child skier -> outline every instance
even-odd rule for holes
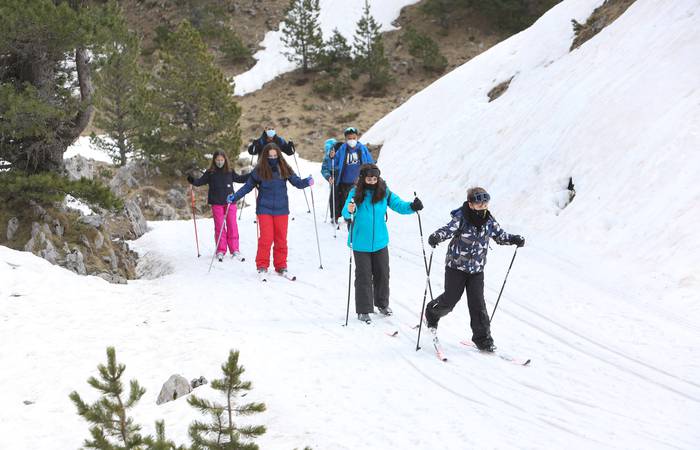
[[[389,304],[389,258],[388,247],[389,239],[387,227],[384,218],[388,207],[400,214],[411,214],[424,208],[418,197],[411,203],[404,201],[389,190],[385,182],[380,176],[380,169],[374,163],[361,166],[356,188],[351,190],[342,211],[343,218],[352,221],[348,238],[348,246],[352,249],[355,262],[355,289],[356,311],[359,320],[370,323],[371,319],[369,313],[374,311],[374,305],[378,307],[380,313],[386,316],[393,314]]]
[[[490,323],[484,299],[484,270],[490,237],[501,245],[511,244],[522,248],[525,241],[522,236],[508,234],[502,229],[488,209],[490,197],[486,190],[480,187],[468,189],[467,201],[459,208],[451,212],[452,218],[450,222],[430,235],[428,239],[429,245],[434,248],[442,241],[450,239],[446,259],[444,293],[437,297],[426,306],[425,319],[427,327],[435,335],[439,319],[452,311],[466,289],[472,336],[472,340],[480,350],[492,352],[496,349],[490,333]]]
[[[228,214],[224,217],[227,205],[227,196],[234,192],[233,183],[245,183],[248,179],[248,175],[240,175],[230,168],[228,159],[223,151],[215,151],[213,155],[211,165],[200,178],[196,179],[191,175],[187,175],[188,182],[195,186],[209,185],[208,194],[208,203],[211,207],[215,228],[214,239],[218,245],[216,251],[218,260],[222,261],[227,249],[231,252],[232,257],[242,259],[239,250],[239,237],[236,219],[236,204],[229,206]],[[223,225],[225,232],[220,234]]]
[[[277,273],[289,278],[287,267],[287,231],[289,210],[287,192],[287,180],[299,190],[313,185],[314,181],[311,176],[305,179],[299,178],[281,155],[279,147],[274,143],[269,143],[263,147],[258,161],[246,184],[234,194],[229,195],[228,202],[234,203],[251,191],[256,186],[259,192],[257,199],[256,211],[260,232],[256,261],[256,266],[261,280],[266,282],[268,269],[270,262],[270,251],[274,242],[274,267]]]
[[[258,155],[261,153],[264,146],[270,143],[275,143],[281,150],[284,153],[291,156],[295,153],[295,149],[294,144],[291,140],[287,141],[276,133],[275,127],[268,125],[265,128],[258,139],[252,139],[247,151],[251,155]]]

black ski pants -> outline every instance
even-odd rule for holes
[[[342,215],[342,211],[350,191],[354,186],[354,184],[339,183],[335,188],[336,199],[335,204],[335,219],[339,219]]]
[[[353,251],[355,262],[355,290],[356,312],[358,314],[374,312],[374,306],[381,308],[386,308],[389,304],[389,256],[388,247],[375,252],[367,252]]]
[[[484,299],[484,273],[482,272],[472,274],[452,268],[445,267],[445,292],[426,305],[425,315],[429,326],[436,326],[440,318],[450,313],[461,298],[462,294],[466,289],[468,307],[470,315],[470,322],[472,333],[472,340],[476,345],[481,346],[493,343],[490,331],[490,322]]]

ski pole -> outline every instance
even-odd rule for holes
[[[428,266],[427,272],[426,283],[424,291],[423,301],[421,309],[420,320],[418,328],[418,333],[416,347],[417,352],[420,348],[420,339],[425,309],[426,299],[428,291],[430,284],[430,273],[432,264],[433,254],[433,249],[431,248]],[[432,291],[431,293],[431,300],[432,298]]]
[[[353,239],[354,217],[354,211],[351,215],[351,221],[349,229],[350,256],[349,259],[348,284],[347,306],[346,309],[346,320],[344,326],[348,326],[350,301],[351,285],[352,262],[353,256]],[[351,199],[351,204],[355,205],[354,204],[354,199]]]
[[[231,204],[232,203],[227,203],[224,218],[218,238],[217,238],[215,250],[208,270],[208,274],[210,272],[215,258],[218,250],[218,246],[221,238],[223,234],[224,228],[226,227],[228,211]]]
[[[420,237],[425,269],[426,273],[426,287],[430,294],[431,301],[434,300],[432,289],[430,281],[430,272],[432,261],[432,249],[431,251],[430,266],[426,257],[422,225],[422,223],[419,211],[416,211],[418,219]],[[420,349],[420,335],[422,327],[424,309],[425,305],[425,294],[423,304],[421,310],[421,314],[419,317],[419,331],[416,346],[416,351]],[[414,198],[417,198],[417,194],[414,190]]]
[[[331,202],[327,203],[327,207],[325,213],[324,219],[324,223],[327,223],[329,214],[330,203]]]
[[[510,271],[514,262],[515,258],[517,254],[518,247],[516,247],[504,280],[503,284],[500,291],[493,311],[490,318],[490,322],[491,322],[495,313],[503,291]]]
[[[315,203],[314,199],[313,188],[309,186],[310,190],[312,203],[314,224],[315,231],[317,243],[317,247],[319,256],[319,260],[320,264],[319,269],[323,269],[321,254],[319,238],[318,233],[316,217],[315,210]]]
[[[311,208],[310,210],[308,199],[306,195],[305,188],[303,191],[305,199],[307,206],[307,213],[311,213]],[[294,158],[297,169],[297,173],[301,174],[300,170],[299,169],[298,161],[296,157],[296,149],[295,152],[292,154]]]
[[[190,189],[191,203],[193,220],[195,233],[196,243],[197,255],[198,259],[201,256],[199,247],[197,226],[195,212],[195,197],[192,184],[191,186],[190,184]]]
[[[335,185],[336,183],[334,169],[334,162],[335,161],[331,160],[331,166],[332,176],[333,182],[331,183],[332,203],[332,208],[333,210],[332,215],[333,217],[332,222],[334,230],[334,239],[337,238],[337,232],[338,228],[336,225],[336,202]]]

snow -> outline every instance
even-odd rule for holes
[[[266,402],[268,410],[250,421],[267,425],[269,431],[258,442],[262,448],[375,449],[553,448],[696,449],[700,443],[700,356],[699,252],[700,186],[692,177],[700,168],[700,109],[699,78],[700,7],[695,0],[656,1],[639,0],[617,21],[575,52],[568,53],[571,17],[582,22],[600,1],[569,0],[560,4],[531,27],[442,78],[371,128],[362,140],[384,144],[379,164],[393,192],[407,200],[415,189],[427,207],[421,215],[425,235],[449,220],[448,212],[462,202],[467,186],[482,183],[492,195],[491,209],[506,231],[525,235],[528,244],[518,252],[491,328],[497,345],[511,355],[533,359],[528,368],[466,350],[458,341],[470,338],[465,300],[440,322],[440,335],[449,362],[437,360],[424,334],[421,351],[416,352],[414,330],[426,285],[417,217],[389,213],[392,319],[376,317],[372,326],[359,323],[351,312],[349,327],[344,327],[349,253],[343,228],[334,240],[332,227],[322,221],[329,188],[318,178],[319,165],[300,160],[303,175],[315,173],[314,199],[324,270],[319,270],[313,219],[300,192],[290,187],[289,268],[299,279],[294,283],[275,276],[265,286],[256,281],[254,260],[256,228],[249,208],[239,223],[244,263],[228,259],[206,272],[215,247],[211,219],[198,220],[202,258],[196,258],[192,221],[150,222],[150,231],[131,245],[141,254],[166,262],[170,270],[162,277],[113,286],[96,277],[81,277],[29,254],[0,247],[0,385],[6,387],[0,412],[0,448],[77,448],[88,433],[88,425],[78,417],[67,396],[73,390],[94,399],[86,380],[105,359],[104,348],[113,344],[130,380],[137,377],[147,392],[133,415],[148,433],[161,417],[172,440],[185,443],[188,423],[200,417],[181,399],[156,407],[157,392],[171,374],[216,379],[230,348],[238,348],[254,389],[245,400]],[[514,250],[493,244],[485,274],[487,306],[492,310]],[[435,295],[441,293],[445,244],[435,250],[431,281]],[[487,104],[489,88],[517,73],[506,94]],[[577,194],[572,203],[561,209],[568,177],[573,176]],[[195,392],[213,399],[208,385]]]
[[[71,195],[66,195],[64,202],[65,207],[75,210],[79,211],[84,216],[95,214],[90,207],[90,206],[78,199],[77,199]]]
[[[255,53],[256,64],[248,71],[234,77],[235,87],[235,95],[244,95],[260,89],[264,84],[285,73],[297,69],[296,63],[290,62],[284,55],[285,47],[281,39],[284,31],[284,21],[277,30],[267,32],[260,45],[262,49]],[[319,21],[324,39],[328,39],[336,28],[348,41],[352,45],[355,28],[361,16],[364,5],[364,0],[320,0],[320,8]],[[376,21],[381,25],[383,31],[389,31],[395,29],[391,24],[398,16],[403,7],[416,3],[419,0],[383,0],[371,2],[371,12]]]
[[[69,147],[64,154],[64,159],[72,158],[74,156],[79,155],[88,159],[92,159],[96,161],[104,162],[112,164],[111,158],[104,152],[93,145],[90,140],[90,136],[82,136],[77,139],[75,143]]]

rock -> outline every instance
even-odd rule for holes
[[[104,260],[109,263],[112,271],[117,271],[118,269],[118,263],[119,261],[117,256],[113,249],[109,248],[109,256],[107,257],[103,257],[103,261]]]
[[[166,195],[167,200],[174,208],[178,209],[187,208],[187,199],[185,195],[178,190],[173,188],[168,191]]]
[[[96,235],[94,245],[95,249],[101,249],[104,243],[104,237],[102,233],[98,231]]]
[[[81,178],[93,179],[95,177],[96,169],[96,165],[94,160],[90,160],[80,155],[64,160],[64,167],[67,175],[70,180],[78,180]]]
[[[104,217],[94,214],[90,214],[92,215],[82,216],[77,220],[81,223],[91,226],[95,228],[100,228],[104,223]]]
[[[6,236],[7,236],[7,240],[10,241],[14,239],[15,235],[19,228],[19,219],[16,217],[12,217],[8,222]]]
[[[103,272],[96,275],[96,276],[101,278],[110,283],[115,284],[127,284],[127,279],[119,275],[110,273]]]
[[[91,243],[87,236],[83,234],[81,234],[79,238],[80,242],[87,248],[90,249],[91,247]]]
[[[139,258],[136,267],[136,274],[139,279],[156,279],[165,276],[174,272],[173,267],[167,259],[158,256],[152,252],[147,252]]]
[[[82,252],[79,249],[75,248],[71,252],[67,253],[64,260],[64,267],[77,273],[81,275],[86,275],[87,273]]]
[[[178,220],[178,215],[175,209],[171,206],[167,204],[155,204],[152,208],[157,220]]]
[[[118,169],[109,183],[109,186],[112,191],[119,196],[124,196],[131,190],[141,186],[135,175],[140,168],[137,162],[131,161],[124,166]]]
[[[54,219],[52,223],[53,227],[53,231],[57,236],[62,237],[63,237],[64,232],[64,228],[58,219]]]
[[[39,256],[40,256],[48,261],[53,264],[57,264],[59,255],[53,243],[49,240],[47,238],[44,244],[44,248],[39,252]]]
[[[190,385],[193,390],[198,387],[209,383],[208,382],[207,379],[203,376],[199,376],[201,377],[193,379],[190,381]]]
[[[179,398],[191,392],[192,390],[189,382],[181,375],[175,374],[170,377],[164,384],[158,396],[156,403],[159,405]]]
[[[140,237],[147,232],[147,224],[142,212],[139,206],[133,200],[125,201],[125,212],[131,226],[131,230],[133,234],[132,239],[136,239]]]
[[[37,222],[33,222],[31,236],[29,240],[24,246],[24,250],[39,255],[53,264],[57,262],[59,255],[54,245],[47,237],[51,232],[47,224],[40,226]]]

